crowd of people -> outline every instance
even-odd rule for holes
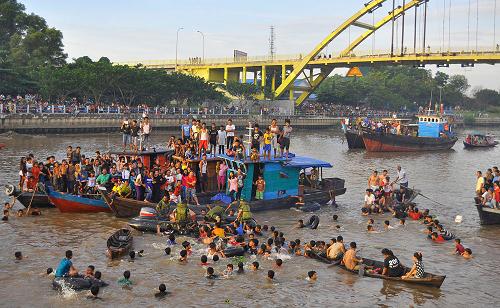
[[[484,174],[479,169],[476,173],[476,184],[475,191],[476,195],[475,199],[476,203],[489,208],[500,209],[500,170],[495,166],[491,168],[488,168]]]
[[[408,178],[405,170],[398,164],[396,178],[392,182],[387,169],[383,170],[381,174],[376,170],[374,169],[367,182],[367,188],[365,192],[364,203],[361,210],[364,216],[369,214],[390,212],[396,215],[399,208],[399,206],[406,204],[410,200],[413,193],[408,187]],[[399,183],[399,189],[394,188],[396,183]]]

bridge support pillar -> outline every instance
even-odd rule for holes
[[[264,87],[266,86],[266,66],[262,66],[261,75],[261,86]]]
[[[282,72],[281,77],[282,81],[280,82],[283,82],[286,78],[286,65],[282,65]]]
[[[273,93],[274,93],[274,92],[276,88],[276,72],[274,69],[273,71],[271,83],[271,89]]]
[[[255,71],[253,73],[253,85],[257,85],[257,77],[258,73],[259,72]]]
[[[242,69],[242,79],[241,77],[242,83],[244,83],[245,85],[247,78],[246,80],[247,68],[244,66]]]

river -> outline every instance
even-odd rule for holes
[[[500,226],[480,226],[477,212],[472,203],[476,170],[484,170],[500,163],[500,147],[483,150],[464,150],[460,140],[451,151],[436,153],[392,153],[370,154],[360,151],[349,151],[340,131],[332,130],[302,130],[295,133],[292,140],[292,152],[329,161],[335,167],[325,171],[325,175],[346,178],[347,193],[338,198],[339,209],[325,207],[319,213],[321,221],[318,230],[294,229],[297,219],[306,219],[308,214],[287,210],[258,213],[255,218],[262,224],[273,225],[285,233],[287,240],[299,238],[304,242],[314,239],[328,240],[341,234],[346,242],[357,241],[359,256],[382,259],[380,250],[385,247],[392,249],[404,264],[411,265],[411,257],[415,251],[422,251],[426,272],[448,275],[440,290],[356,276],[303,257],[284,258],[284,266],[276,271],[276,282],[270,284],[265,278],[274,261],[259,259],[261,270],[223,280],[208,281],[204,277],[205,270],[198,265],[203,246],[194,244],[194,254],[187,265],[182,265],[172,258],[164,255],[166,238],[148,234],[133,233],[135,250],[145,249],[145,256],[132,263],[126,260],[109,262],[105,255],[106,239],[118,228],[127,226],[126,221],[114,218],[108,214],[61,214],[55,209],[44,210],[41,217],[12,218],[6,223],[0,223],[1,248],[0,255],[1,306],[15,307],[40,306],[65,307],[73,305],[84,306],[181,306],[266,307],[303,306],[314,307],[353,306],[357,307],[386,306],[466,306],[475,307],[500,305],[497,291],[500,272]],[[426,197],[438,201],[439,205],[420,196],[416,200],[420,208],[429,208],[448,229],[459,236],[465,246],[472,248],[474,259],[466,260],[453,254],[454,243],[432,244],[422,232],[423,226],[414,222],[407,222],[407,226],[376,234],[365,233],[367,218],[359,214],[367,179],[372,169],[387,169],[394,179],[397,164],[402,164],[408,175],[411,187],[419,188]],[[95,150],[104,150],[119,144],[122,136],[105,134],[28,136],[15,134],[11,137],[0,137],[0,141],[8,145],[0,153],[1,185],[18,181],[18,163],[20,157],[32,152],[40,159],[54,153],[61,160],[68,145],[81,146],[83,153],[93,154]],[[51,289],[51,279],[42,274],[48,266],[55,268],[67,249],[73,249],[75,266],[82,271],[91,263],[103,273],[103,279],[111,285],[101,289],[102,303],[86,299],[86,293],[65,292],[61,294]],[[126,269],[132,271],[131,279],[134,283],[131,290],[122,289],[115,283]],[[165,283],[172,294],[161,302],[152,296],[160,283]],[[375,228],[381,230],[384,219],[390,219],[393,225],[398,221],[387,216],[375,216]],[[305,280],[308,270],[317,270],[319,278],[315,284]],[[167,132],[153,136],[153,143],[160,143],[168,138]],[[336,232],[331,218],[336,213],[343,230]],[[14,261],[14,251],[21,251],[27,258],[19,262]],[[221,272],[229,261],[223,260],[214,265],[216,272]],[[454,223],[455,215],[463,215],[462,223]],[[493,134],[500,135],[500,129],[489,129]],[[173,255],[178,256],[179,248],[173,248]],[[2,193],[2,201],[10,200]],[[463,139],[465,131],[458,132]],[[248,257],[246,263],[254,261]]]

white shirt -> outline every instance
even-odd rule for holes
[[[370,205],[374,204],[375,200],[375,196],[374,194],[366,195],[365,193],[365,197],[364,200],[367,205]]]
[[[217,141],[219,145],[225,145],[226,143],[226,131],[222,130],[219,130],[218,133],[217,137],[218,139]]]
[[[404,169],[400,169],[402,170],[398,171],[398,178],[400,183],[407,183],[408,181],[407,176],[406,178],[406,173]]]
[[[142,130],[143,134],[150,134],[151,129],[150,127],[150,123],[146,123],[142,124]]]
[[[235,125],[233,124],[231,125],[226,125],[227,138],[228,137],[234,137],[235,135],[234,133],[235,129]],[[230,130],[232,131],[229,131]]]
[[[130,176],[130,170],[126,169],[123,169],[122,172],[122,179],[125,180],[129,180]]]

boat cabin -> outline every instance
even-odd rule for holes
[[[438,138],[442,136],[442,134],[448,134],[450,130],[449,129],[449,125],[447,120],[443,117],[439,115],[418,115],[418,137],[425,137]]]
[[[207,189],[206,187],[207,192],[217,192],[218,189],[217,184],[217,163],[221,163],[222,159],[218,157],[213,157],[209,155],[207,157],[207,178],[208,176]],[[179,156],[173,155],[172,158],[174,162],[179,162],[183,163],[184,161],[188,165],[191,170],[194,170],[196,175],[199,179],[201,174],[200,165],[201,158],[195,158],[191,159],[185,158]],[[201,190],[200,181],[197,181],[196,187],[198,192],[202,191]]]
[[[263,200],[271,200],[285,198],[292,196],[297,196],[299,193],[299,176],[306,168],[314,168],[318,169],[318,175],[322,174],[322,168],[330,168],[333,166],[326,162],[307,157],[302,157],[296,156],[288,159],[282,158],[278,158],[270,160],[252,161],[248,159],[243,161],[224,155],[219,155],[220,159],[224,160],[228,167],[226,178],[227,180],[231,171],[236,175],[240,168],[246,176],[244,182],[244,187],[240,197],[246,201],[251,201],[255,199],[256,191],[256,185],[253,185],[261,175],[266,183],[263,196]],[[226,193],[230,193],[227,188]]]

